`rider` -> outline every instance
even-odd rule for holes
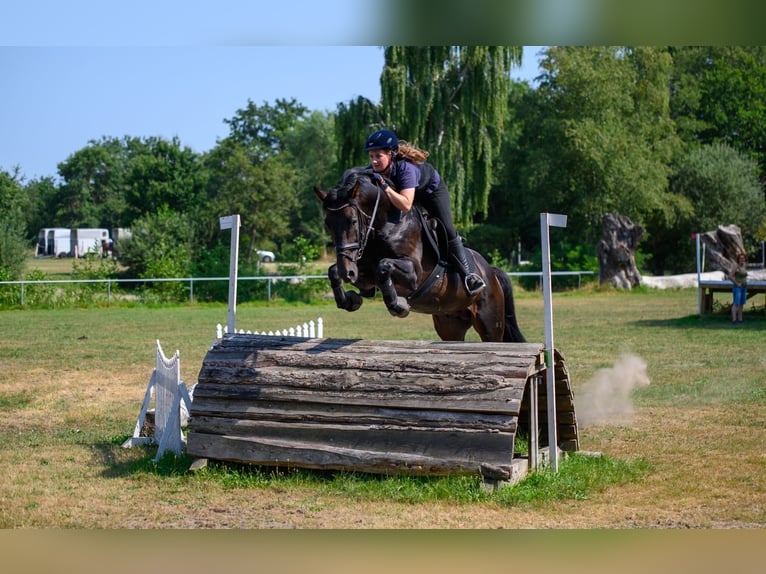
[[[393,206],[405,213],[411,209],[414,201],[426,208],[431,216],[437,218],[444,226],[448,236],[451,259],[464,280],[467,291],[471,295],[479,292],[485,288],[485,281],[476,273],[473,260],[466,252],[461,239],[453,226],[449,193],[445,183],[434,167],[426,161],[429,153],[398,139],[394,132],[383,129],[372,133],[368,138],[364,149],[369,152],[370,162],[378,182],[385,186],[384,190]],[[385,176],[393,183],[394,187],[388,186],[382,178],[381,174]]]

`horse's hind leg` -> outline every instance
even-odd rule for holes
[[[433,315],[432,318],[435,329],[439,337],[444,341],[464,341],[466,333],[472,325],[471,317],[467,314],[463,315]]]
[[[500,282],[490,275],[487,279],[487,287],[477,300],[474,309],[472,325],[484,342],[504,342],[505,322],[504,292]]]

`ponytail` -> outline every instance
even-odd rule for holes
[[[406,159],[418,165],[425,163],[429,156],[429,152],[416,147],[403,140],[400,140],[397,156],[401,158]]]

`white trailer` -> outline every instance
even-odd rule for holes
[[[66,228],[41,228],[38,233],[38,240],[36,252],[36,257],[57,257],[69,255],[71,248],[71,236],[70,229]]]
[[[102,255],[107,247],[110,243],[109,231],[104,228],[77,228],[71,230],[71,251],[74,257],[82,257],[90,253],[98,255]]]

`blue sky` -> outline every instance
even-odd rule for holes
[[[268,12],[252,8],[274,4],[240,0],[147,2],[138,0],[128,10],[127,4],[88,0],[52,1],[28,0],[18,6],[4,7],[0,27],[0,169],[10,171],[17,165],[26,179],[57,175],[57,164],[93,140],[103,137],[178,137],[182,144],[203,153],[229,132],[223,120],[231,117],[250,100],[259,105],[279,98],[294,99],[312,110],[334,111],[338,104],[363,96],[377,103],[380,98],[379,79],[383,64],[383,48],[362,43],[370,33],[362,28],[357,39],[337,16],[359,17],[348,0],[327,0],[323,3],[291,2],[296,16],[286,21],[274,7]],[[523,66],[512,76],[531,80],[537,73],[537,46],[525,50]],[[324,8],[300,11],[301,4]],[[73,17],[75,8],[82,8],[84,16]],[[145,9],[152,18],[138,18]],[[344,43],[337,46],[331,39],[341,38]]]

